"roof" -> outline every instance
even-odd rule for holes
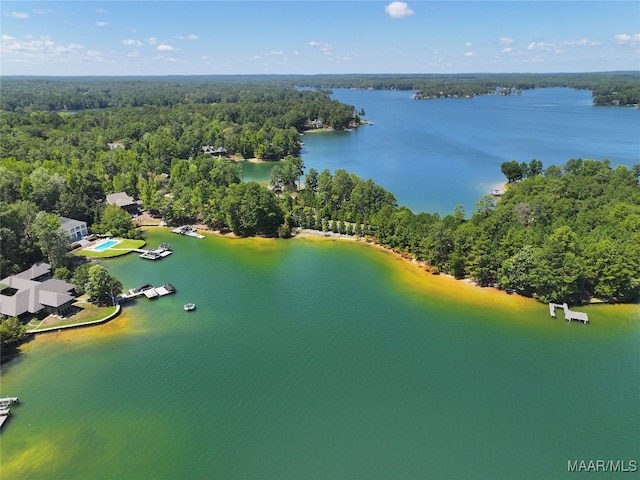
[[[45,306],[58,307],[74,300],[70,293],[74,288],[73,284],[57,279],[50,279],[43,282],[32,280],[50,271],[50,265],[42,263],[34,266],[18,274],[10,276],[0,280],[1,283],[13,289],[12,294],[4,295],[0,293],[0,313],[9,316],[18,316],[25,313],[37,313]]]
[[[59,219],[61,226],[64,230],[70,230],[77,227],[86,226],[86,222],[69,218],[60,216]]]
[[[120,192],[107,195],[106,198],[107,203],[123,207],[129,206],[137,203],[134,198],[130,196],[125,192]]]
[[[47,263],[43,263],[35,264],[28,269],[13,276],[18,278],[30,280],[40,277],[44,275],[50,274],[51,270],[51,266]],[[6,278],[11,278],[10,276]]]

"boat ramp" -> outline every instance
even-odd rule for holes
[[[181,226],[174,229],[171,231],[174,233],[200,239],[204,238],[204,235],[198,233],[196,229],[191,226],[187,225],[183,226]]]
[[[549,305],[551,317],[556,318],[556,308],[564,309],[564,315],[566,320],[570,322],[574,320],[580,321],[586,324],[589,322],[588,316],[586,313],[574,311],[570,310],[567,303],[559,304],[554,303],[550,303]]]
[[[19,403],[18,397],[8,397],[4,398],[0,398],[0,428],[2,427],[10,415],[10,406]]]
[[[161,286],[155,287],[149,284],[142,285],[136,288],[130,290],[125,294],[118,297],[118,303],[123,303],[138,297],[144,296],[151,300],[177,292],[176,291],[175,287],[168,283],[166,283]]]

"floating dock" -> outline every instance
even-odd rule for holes
[[[2,427],[10,415],[10,411],[9,406],[20,403],[18,397],[6,397],[4,398],[0,398],[0,429]]]
[[[172,233],[174,233],[200,239],[204,238],[204,235],[197,233],[196,229],[188,225],[184,226],[181,226],[176,228],[172,230]]]
[[[138,297],[143,296],[149,299],[155,299],[159,297],[168,295],[177,292],[174,286],[168,283],[166,283],[159,287],[155,287],[151,286],[142,289],[138,288],[129,290],[126,294],[122,295],[118,298],[118,303],[123,303]]]
[[[145,250],[140,256],[140,258],[152,260],[156,260],[164,258],[172,254],[173,252],[170,246],[166,244],[162,244],[153,250]]]
[[[556,319],[556,308],[564,309],[564,315],[566,320],[570,322],[573,320],[579,321],[585,323],[589,323],[588,315],[586,313],[574,311],[570,310],[567,303],[559,304],[553,303],[549,303],[550,312],[550,316]]]

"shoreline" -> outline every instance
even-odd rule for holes
[[[335,241],[354,243],[373,248],[388,255],[396,260],[401,262],[417,271],[430,282],[441,282],[449,284],[446,290],[458,289],[473,290],[480,296],[492,295],[501,297],[506,300],[517,300],[531,303],[538,306],[548,306],[534,297],[528,297],[515,293],[510,293],[493,286],[482,287],[469,278],[457,279],[452,275],[444,272],[434,272],[430,265],[374,241],[368,235],[359,237],[327,231],[307,229],[299,229],[288,239],[282,239],[274,237],[255,236],[251,237],[240,237],[232,232],[222,233],[218,230],[213,230],[204,224],[193,224],[192,226],[200,233],[238,241],[255,239],[270,240],[304,240],[320,242]],[[635,305],[639,303],[614,303],[606,302],[593,298],[589,303],[582,305],[571,305],[578,308],[582,308],[597,305]],[[143,225],[140,229],[157,228],[172,229],[165,225]]]

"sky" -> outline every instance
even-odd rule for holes
[[[640,2],[636,0],[612,1],[519,1],[353,1],[323,0],[255,1],[241,0],[159,1],[155,0],[123,1],[2,1],[0,5],[0,75],[201,75],[224,74],[338,74],[361,73],[538,73],[640,70]]]

